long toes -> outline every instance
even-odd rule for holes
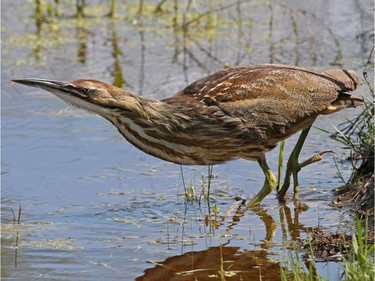
[[[323,154],[330,153],[337,154],[335,151],[331,150],[324,150],[319,153],[318,154],[322,156]]]

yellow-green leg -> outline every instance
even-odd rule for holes
[[[298,175],[297,175],[301,168],[300,166],[299,168],[298,158],[311,126],[302,131],[300,136],[288,160],[287,165],[286,173],[285,175],[284,182],[281,188],[277,190],[277,197],[279,200],[284,198],[287,191],[290,185],[290,178],[293,174],[294,188],[294,197],[299,192]]]
[[[304,143],[311,127],[311,126],[302,131],[300,136],[288,160],[287,164],[287,168],[283,184],[281,188],[277,190],[277,197],[279,200],[283,200],[288,189],[290,185],[290,177],[293,176],[294,190],[294,194],[293,198],[294,200],[298,199],[299,186],[298,179],[298,172],[304,167],[308,165],[322,160],[322,154],[329,152],[333,152],[327,150],[313,156],[305,161],[301,163],[298,162],[298,158],[302,149]]]
[[[264,184],[262,188],[258,194],[247,204],[247,208],[250,208],[255,206],[259,204],[267,195],[271,193],[276,184],[276,177],[268,166],[266,160],[265,156],[264,155],[258,162],[263,171],[265,175],[265,179]]]

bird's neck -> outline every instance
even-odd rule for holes
[[[189,117],[182,112],[177,108],[163,101],[149,99],[133,95],[130,95],[127,100],[132,103],[122,110],[114,108],[111,114],[104,117],[110,121],[129,142],[141,150],[156,157],[175,163],[186,164],[191,164],[183,154],[179,152],[179,143],[170,144],[170,140],[174,139],[184,126],[186,127],[189,121]]]
[[[163,127],[167,129],[173,129],[169,128],[189,121],[190,119],[181,106],[166,102],[163,100],[156,100],[136,95],[124,90],[120,92],[112,92],[111,98],[106,102],[110,110],[100,115],[108,119],[113,123],[122,123],[117,118],[124,118],[125,123],[132,122],[136,122],[143,125],[145,128],[150,127]]]

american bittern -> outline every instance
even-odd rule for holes
[[[317,161],[315,157],[302,164],[298,164],[298,157],[309,128],[319,114],[330,114],[345,108],[362,105],[362,99],[346,94],[359,86],[359,79],[353,71],[334,69],[320,73],[293,66],[269,64],[233,68],[220,71],[194,82],[172,97],[161,100],[154,100],[137,96],[123,89],[94,80],[76,80],[69,82],[63,82],[40,79],[18,79],[13,81],[24,85],[42,88],[52,93],[71,105],[100,115],[110,121],[128,141],[141,150],[151,155],[174,163],[186,165],[209,165],[221,163],[238,158],[258,161],[265,175],[264,186],[248,205],[250,207],[257,204],[272,191],[276,183],[276,178],[266,163],[265,153],[275,148],[278,142],[287,138],[298,131],[304,130],[288,162],[288,168],[284,186],[278,191],[279,197],[283,197],[289,185],[289,178],[293,174],[295,189],[298,184],[297,174],[302,166]]]

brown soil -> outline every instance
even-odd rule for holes
[[[335,191],[335,198],[333,202],[335,204],[339,207],[346,207],[350,209],[362,219],[368,216],[369,227],[372,231],[374,227],[374,143],[372,141],[367,152],[363,154],[363,160],[359,168],[355,170],[347,185],[340,188]]]
[[[309,239],[303,240],[301,242],[301,246],[303,250],[309,253],[312,251],[315,258],[319,261],[341,261],[343,256],[347,256],[348,252],[352,247],[352,236],[349,235],[343,232],[339,233],[332,233],[326,234],[321,230],[317,228],[313,228],[309,233]],[[369,244],[374,244],[374,232],[369,232],[367,239]]]
[[[367,239],[369,244],[374,244],[374,142],[372,141],[368,146],[368,150],[362,153],[362,162],[358,169],[356,169],[348,183],[335,191],[335,198],[333,202],[336,206],[346,208],[353,212],[356,216],[360,218],[364,225],[367,218],[368,224],[368,235]],[[318,260],[329,261],[337,261],[342,260],[342,256],[345,256],[352,247],[352,236],[345,233],[333,233],[325,234],[322,230],[315,228],[310,231],[309,236],[309,240],[301,240],[302,248],[309,252],[312,250],[314,255]]]

